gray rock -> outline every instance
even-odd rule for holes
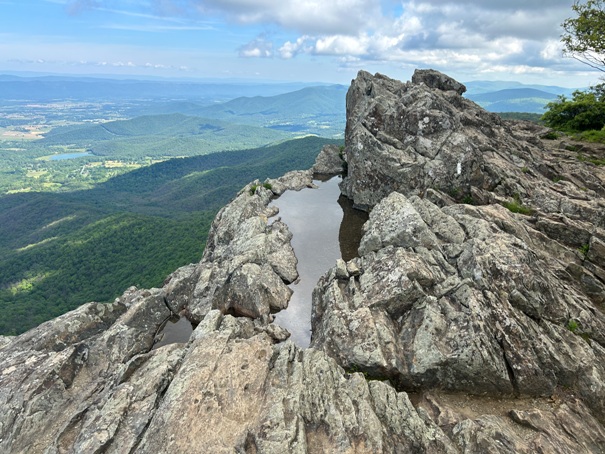
[[[4,348],[4,347],[10,343],[11,343],[14,338],[15,337],[9,336],[0,336],[0,349]]]
[[[293,282],[298,276],[296,269],[297,261],[290,243],[291,235],[286,225],[279,221],[271,222],[269,218],[277,213],[269,205],[272,192],[258,185],[253,195],[247,190],[242,191],[233,201],[218,213],[209,233],[207,244],[202,261],[191,275],[193,285],[186,284],[186,289],[192,289],[190,295],[180,299],[189,301],[189,310],[195,320],[199,321],[212,309],[220,308],[224,311],[252,317],[268,316],[269,311],[286,307],[291,293],[283,283]],[[250,299],[246,295],[246,284],[255,284],[255,297]],[[295,184],[299,184],[301,173],[296,173]]]
[[[428,87],[440,90],[447,91],[452,90],[461,95],[466,91],[466,87],[452,78],[435,70],[427,69],[429,70],[422,70],[416,69],[412,77],[412,82],[416,84],[423,83],[427,85]]]
[[[438,244],[438,240],[411,203],[401,194],[393,192],[379,203],[370,214],[369,220],[364,226],[364,234],[358,252],[363,256],[370,252],[379,250],[390,245],[413,248],[421,246],[427,248],[432,248]]]
[[[439,389],[489,395],[550,396],[561,386],[573,389],[595,416],[604,416],[605,372],[602,363],[605,317],[600,307],[605,297],[602,251],[605,210],[601,197],[605,174],[597,167],[589,173],[575,160],[552,156],[538,137],[541,129],[521,122],[505,123],[460,97],[454,83],[433,73],[417,73],[411,83],[403,84],[386,77],[360,72],[347,94],[346,152],[349,170],[341,189],[359,205],[371,209],[359,250],[360,274],[344,284],[335,278],[335,270],[325,273],[314,292],[312,347],[325,351],[347,369],[363,370],[368,376],[389,380],[400,390]],[[496,450],[489,440],[508,429],[500,420],[488,417],[483,420],[463,422],[454,440],[470,452]],[[532,449],[511,433],[506,452]],[[573,176],[582,170],[592,190]],[[525,206],[530,215],[512,213]],[[553,172],[565,180],[553,182]],[[472,206],[479,201],[486,206]]]
[[[286,308],[292,292],[274,272],[269,265],[260,266],[254,263],[245,263],[231,274],[228,279],[220,289],[217,295],[217,307],[221,312],[254,318],[260,318],[264,316],[268,316],[271,311],[278,311]]]
[[[158,289],[140,291],[130,288],[115,304],[90,303],[15,338],[8,349],[0,349],[0,406],[4,409],[0,414],[0,452],[95,452],[113,442],[126,451],[135,446],[138,436],[144,431],[158,400],[168,383],[166,378],[173,374],[179,359],[178,347],[172,346],[149,353],[158,327],[170,313]]]
[[[218,329],[193,342],[186,357],[138,447],[139,452],[196,452],[201,445],[209,452],[259,452],[272,453],[295,452],[407,452],[414,450],[421,452],[456,452],[455,448],[436,425],[421,419],[404,393],[398,393],[387,384],[366,381],[361,374],[347,374],[330,358],[321,352],[300,349],[290,342],[273,344],[269,337],[261,333],[246,339],[233,338],[233,326],[222,324]],[[195,421],[200,430],[194,430],[182,420]],[[244,319],[231,319],[240,324]]]
[[[544,400],[532,400],[501,398],[477,397],[466,395],[439,394],[423,394],[418,400],[417,409],[440,426],[447,435],[454,439],[462,452],[532,453],[539,452],[567,453],[578,452],[596,453],[604,451],[605,433],[602,426],[584,405],[572,395],[561,393]]]
[[[373,76],[361,70],[347,93],[347,123],[345,135],[345,158],[349,170],[341,185],[342,192],[361,208],[370,209],[394,190],[409,197],[430,195],[436,205],[455,202],[492,203],[516,202],[532,206],[537,214],[564,214],[570,227],[581,220],[603,229],[605,205],[600,197],[605,196],[605,170],[597,167],[590,168],[572,156],[568,159],[560,159],[563,152],[551,153],[538,137],[546,129],[524,122],[506,122],[459,95],[455,81],[433,71],[417,72],[411,83],[402,83],[379,74]],[[448,194],[454,199],[447,200],[435,190]]]
[[[347,265],[342,259],[338,259],[336,263],[335,270],[335,275],[337,279],[347,279],[349,278],[349,274],[348,270]]]
[[[317,157],[314,165],[312,169],[314,173],[325,174],[338,174],[342,173],[344,160],[343,159],[340,147],[333,145],[325,145],[322,149]]]
[[[280,195],[287,190],[293,190],[297,191],[302,189],[316,187],[313,183],[313,172],[312,169],[304,171],[292,171],[277,179],[271,179],[267,181],[272,185],[272,190],[276,195]]]

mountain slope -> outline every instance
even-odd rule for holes
[[[271,97],[258,96],[254,97],[242,97],[220,104],[199,109],[199,114],[206,114],[210,117],[217,118],[229,118],[233,116],[241,117],[253,115],[274,116],[279,113],[295,116],[307,114],[314,115],[338,115],[343,113],[346,91],[346,87],[339,85],[321,87],[309,87],[296,91]]]
[[[500,91],[510,89],[533,89],[557,95],[569,95],[577,88],[570,88],[558,86],[534,84],[526,84],[514,81],[480,81],[476,81],[464,82],[467,89],[467,95],[470,94],[475,95]]]
[[[58,127],[50,131],[39,143],[44,146],[59,145],[73,145],[86,148],[99,156],[133,159],[150,158],[164,158],[174,156],[191,156],[210,153],[218,151],[250,148],[291,138],[291,134],[251,125],[244,125],[174,113],[173,114],[142,116],[127,120],[113,121],[99,124]]]

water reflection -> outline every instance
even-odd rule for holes
[[[193,331],[193,327],[190,321],[184,316],[180,317],[175,315],[170,317],[169,317],[159,331],[158,335],[156,337],[156,342],[152,348],[155,349],[174,343],[187,343]]]
[[[340,224],[339,235],[339,241],[341,256],[343,260],[348,261],[358,256],[358,250],[363,232],[362,228],[364,224],[368,219],[368,213],[357,209],[353,208],[353,201],[342,195],[338,198],[338,202],[343,212],[342,220]]]
[[[294,291],[287,309],[276,314],[276,322],[291,332],[293,341],[298,345],[305,348],[310,344],[311,330],[311,298],[312,292],[320,277],[341,257],[348,260],[356,256],[361,234],[361,227],[368,214],[354,209],[350,200],[340,195],[339,187],[340,177],[332,177],[326,181],[314,180],[318,189],[304,189],[300,191],[288,191],[271,203],[279,208],[279,216],[288,226],[293,235],[292,243],[298,262],[297,268],[300,276],[299,280],[289,287]]]

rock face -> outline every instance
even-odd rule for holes
[[[320,174],[340,174],[343,170],[343,166],[344,162],[341,148],[335,145],[325,145],[320,152],[313,167],[313,172]]]
[[[590,158],[603,158],[605,150],[585,147],[579,160],[571,142],[541,140],[544,128],[520,122],[505,122],[462,97],[464,86],[437,71],[418,71],[408,84],[361,72],[347,95],[347,128],[344,154],[337,148],[322,152],[313,170],[342,168],[342,154],[349,168],[341,190],[370,213],[356,259],[334,263],[313,291],[312,348],[302,349],[293,344],[287,331],[273,323],[273,313],[286,308],[291,294],[287,285],[298,277],[290,232],[269,203],[273,196],[312,185],[312,171],[293,172],[275,180],[251,183],[216,216],[201,262],[176,270],[159,289],[130,289],[112,304],[90,303],[15,338],[0,337],[0,452],[21,453],[141,452],[308,453],[550,453],[605,452],[605,208],[605,173]],[[196,326],[188,342],[154,347],[162,323],[175,314],[185,314]]]

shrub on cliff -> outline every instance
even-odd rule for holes
[[[562,95],[555,101],[546,105],[547,112],[543,115],[542,119],[547,126],[560,130],[573,133],[578,132],[600,130],[605,126],[605,84],[599,84],[586,91],[574,91],[571,100]]]
[[[570,18],[561,23],[564,33],[561,37],[564,56],[573,58],[599,71],[605,72],[605,0],[575,0],[572,9],[578,16]],[[584,91],[575,91],[570,101],[564,96],[560,96],[558,100],[550,103],[546,106],[547,112],[543,115],[542,119],[546,125],[565,132],[580,133],[580,138],[591,141],[605,142],[605,82]]]

